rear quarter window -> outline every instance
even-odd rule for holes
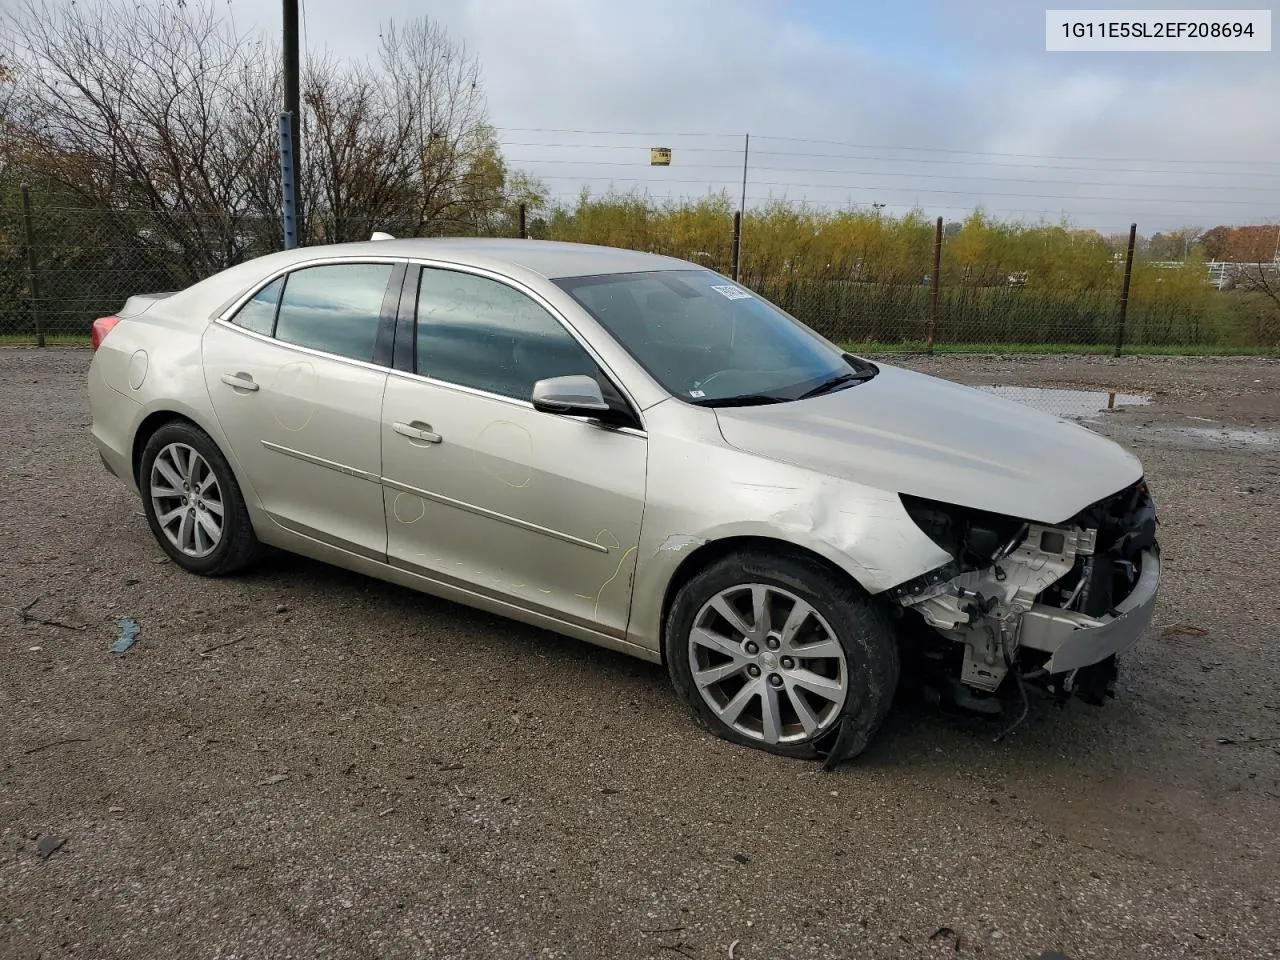
[[[265,286],[239,309],[230,322],[247,330],[267,336],[273,336],[280,294],[284,286],[284,278],[282,277]]]

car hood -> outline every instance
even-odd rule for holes
[[[992,394],[899,368],[881,365],[879,375],[864,383],[815,398],[772,405],[717,408],[716,413],[724,440],[737,449],[874,487],[1045,523],[1061,523],[1089,505],[1139,480],[1142,470],[1138,459],[1111,441],[1079,425]]]

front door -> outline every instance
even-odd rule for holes
[[[301,268],[271,282],[227,320],[210,323],[203,340],[204,366],[211,401],[232,453],[267,513],[281,526],[375,559],[385,558],[386,532],[381,485],[380,414],[387,369],[372,362],[388,288],[403,272],[390,263],[339,263]]]
[[[529,401],[535,380],[578,372],[604,377],[586,349],[538,301],[497,279],[466,272],[424,268],[418,289],[415,373],[392,372],[384,395],[382,428],[384,489],[389,561],[454,585],[619,637],[625,635],[644,498],[647,442],[640,430],[607,427],[591,421],[535,411]]]

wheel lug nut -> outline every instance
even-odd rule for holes
[[[780,645],[779,640],[775,637],[771,636],[767,638],[766,643],[769,649],[773,650],[777,650]]]
[[[783,680],[781,676],[775,673],[774,674],[770,674],[769,679],[770,684],[775,687],[779,687],[783,685]]]
[[[781,666],[785,669],[790,669],[794,667],[794,662],[793,658],[789,657],[783,657],[781,660]]]
[[[759,667],[754,664],[748,666],[747,671],[749,675],[754,678],[759,677],[761,672]]]
[[[759,649],[758,645],[754,641],[749,641],[745,646],[746,652],[750,655],[754,655],[758,653]]]

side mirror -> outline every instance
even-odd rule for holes
[[[532,393],[532,404],[536,410],[551,413],[584,416],[597,416],[610,411],[611,407],[604,399],[598,383],[594,378],[584,375],[570,375],[539,380],[534,385]]]

